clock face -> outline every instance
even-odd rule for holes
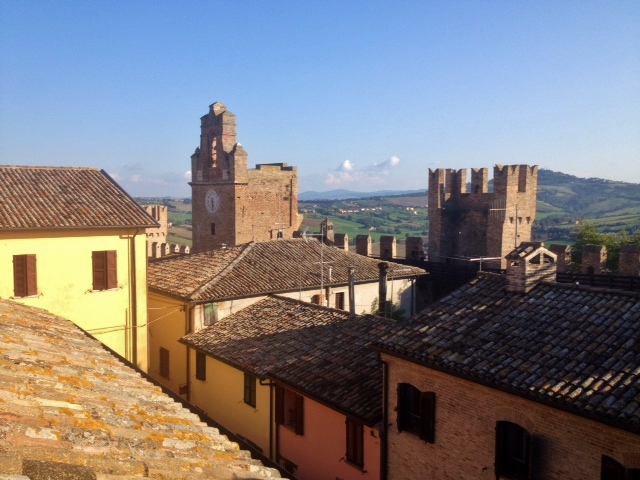
[[[207,193],[205,199],[205,204],[206,208],[209,213],[215,213],[219,209],[220,203],[220,198],[218,194],[214,189],[210,189]]]

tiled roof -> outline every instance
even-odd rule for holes
[[[91,168],[4,166],[0,166],[0,229],[96,228],[105,227],[157,227],[156,222],[103,171]]]
[[[504,276],[484,274],[414,317],[388,337],[376,343],[377,347],[393,355],[397,355],[536,400],[624,428],[640,432],[640,299],[637,294],[610,290],[596,290],[572,285],[542,283],[526,294],[505,292]]]
[[[325,247],[315,239],[291,239],[246,244],[231,248],[212,251],[186,256],[165,258],[150,262],[148,270],[148,285],[150,290],[175,296],[192,301],[245,297],[255,295],[293,291],[302,288],[312,288],[320,285],[320,261],[324,263],[324,285],[348,284],[348,266],[354,266],[356,283],[376,281],[379,277],[378,260],[331,247]],[[388,278],[410,277],[426,273],[423,269],[390,262]],[[329,267],[331,267],[331,280],[329,280]]]
[[[265,467],[216,430],[200,422],[199,418],[162,393],[160,388],[151,384],[104,349],[99,342],[89,337],[71,322],[39,309],[0,299],[0,473],[26,476],[10,478],[131,478],[194,479],[279,478],[278,472]]]
[[[371,341],[379,337],[393,325],[395,321],[367,315],[350,318],[347,312],[280,297],[268,297],[202,330],[184,337],[181,342],[241,370],[251,373],[261,378],[272,378],[369,425],[374,425],[381,417],[382,397],[382,367],[376,352],[369,348]]]

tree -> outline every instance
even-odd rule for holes
[[[640,244],[640,234],[629,235],[623,230],[620,235],[600,233],[596,225],[592,223],[585,223],[577,226],[572,235],[574,242],[572,246],[572,261],[577,265],[581,265],[582,261],[582,252],[585,245],[604,245],[607,249],[607,268],[611,271],[617,271],[619,264],[619,253],[621,245],[630,244]]]
[[[386,311],[384,317],[389,318],[396,320],[405,320],[406,310],[402,308],[390,301],[386,302]],[[371,305],[371,315],[378,315],[379,303],[378,296],[373,301]],[[366,312],[361,313],[366,315]]]

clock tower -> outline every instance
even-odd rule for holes
[[[291,238],[303,219],[298,213],[298,188],[297,169],[284,163],[258,164],[255,169],[248,169],[248,156],[242,145],[236,142],[236,117],[221,103],[217,102],[209,107],[209,113],[201,118],[200,144],[191,158],[192,186],[192,231],[193,245],[191,251],[195,253],[254,241],[264,241],[282,238]]]

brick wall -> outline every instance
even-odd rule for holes
[[[471,182],[471,192],[467,192],[467,177],[466,170],[439,169],[429,171],[428,209],[429,213],[429,260],[438,262],[454,256],[473,257],[500,257],[499,266],[505,269],[506,263],[504,256],[523,241],[531,241],[531,226],[535,219],[537,194],[538,170],[537,166],[530,167],[526,165],[495,165],[494,170],[494,192],[488,192],[488,169],[472,169]]]
[[[495,451],[495,422],[502,420],[514,422],[527,429],[533,437],[534,478],[549,480],[599,480],[601,455],[608,455],[630,467],[638,468],[640,464],[640,436],[604,425],[593,421],[464,380],[393,357],[383,355],[383,359],[389,363],[388,436],[388,461],[389,479],[425,478],[443,480],[462,480],[495,479],[494,463]],[[422,391],[436,392],[436,405],[435,444],[426,443],[413,434],[405,432],[399,433],[396,424],[397,384],[410,383]]]
[[[223,245],[232,246],[252,241],[265,241],[280,238],[292,238],[303,218],[298,213],[298,186],[297,169],[281,163],[256,165],[256,169],[248,169],[248,154],[236,140],[236,117],[221,103],[211,104],[209,113],[201,118],[201,134],[200,145],[191,158],[192,168],[193,253],[219,248]],[[216,201],[211,202],[212,194]]]
[[[584,245],[582,252],[582,273],[594,274],[597,275],[603,273],[606,268],[607,250],[605,246],[599,245]]]

